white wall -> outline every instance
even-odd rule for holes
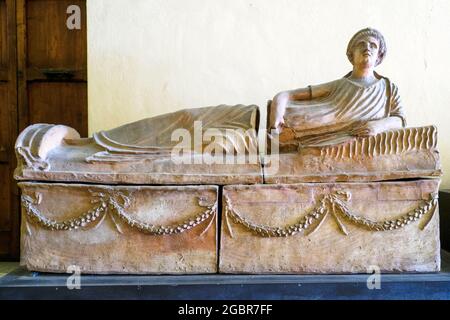
[[[443,187],[450,188],[450,86],[447,75],[450,70],[450,0],[379,0],[375,1],[347,0],[160,0],[88,0],[88,66],[89,132],[107,129],[142,118],[186,108],[222,104],[259,104],[264,110],[266,101],[279,91],[334,80],[346,74],[352,68],[345,55],[347,42],[357,30],[369,26],[379,29],[385,36],[388,48],[387,57],[377,71],[388,77],[399,86],[410,126],[436,124],[439,130],[439,142],[444,170],[449,174],[444,176]]]

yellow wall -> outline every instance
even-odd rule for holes
[[[377,71],[388,77],[398,85],[410,126],[436,124],[439,130],[439,143],[445,174],[442,187],[450,189],[450,87],[448,74],[450,70],[450,0],[302,0],[131,0],[88,0],[88,24],[89,132],[107,129],[142,118],[186,108],[222,104],[257,104],[264,108],[267,100],[279,91],[334,80],[349,72],[351,67],[345,55],[347,41],[357,30],[369,26],[379,29],[385,35],[389,54]]]

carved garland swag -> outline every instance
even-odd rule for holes
[[[132,228],[136,229],[144,233],[154,235],[166,235],[182,233],[210,219],[210,222],[201,235],[207,231],[214,220],[217,210],[217,203],[210,205],[204,205],[204,198],[198,197],[198,206],[205,208],[204,211],[185,221],[172,225],[156,225],[137,220],[125,211],[130,205],[130,197],[121,192],[107,193],[109,192],[96,192],[89,190],[93,198],[92,203],[97,205],[78,217],[59,222],[45,217],[39,210],[36,205],[40,204],[43,196],[38,192],[33,196],[22,194],[22,205],[25,210],[28,220],[50,230],[73,230],[81,228],[86,228],[92,225],[95,221],[99,219],[97,226],[101,223],[108,213],[120,233],[123,233],[116,221],[116,217]]]
[[[225,196],[225,222],[231,237],[233,236],[230,220],[259,236],[264,237],[287,237],[303,232],[310,234],[319,229],[322,224],[329,215],[333,217],[342,233],[349,234],[341,220],[345,220],[350,223],[358,227],[371,231],[387,231],[399,229],[419,220],[425,216],[429,217],[421,227],[422,231],[433,218],[436,206],[438,202],[437,198],[437,194],[431,192],[429,201],[424,201],[415,208],[395,219],[390,219],[382,221],[373,221],[357,215],[351,212],[346,203],[351,199],[351,192],[337,191],[330,194],[325,195],[319,200],[311,211],[299,219],[297,223],[292,224],[281,227],[276,227],[256,224],[248,220],[233,206],[229,197]]]
[[[348,192],[338,191],[323,196],[310,211],[295,223],[281,227],[276,227],[256,224],[248,220],[234,208],[229,197],[225,196],[225,221],[229,234],[233,237],[230,220],[261,237],[283,237],[292,236],[298,233],[305,232],[311,233],[319,229],[327,216],[332,216],[343,233],[349,235],[341,219],[361,228],[371,231],[386,231],[399,229],[419,220],[426,215],[428,218],[421,228],[425,228],[433,217],[437,202],[437,194],[431,192],[429,201],[424,201],[412,210],[396,218],[382,221],[373,221],[352,213],[345,202],[349,201],[352,195]],[[204,205],[204,199],[199,198],[198,205],[207,209],[194,217],[182,222],[172,225],[155,225],[140,221],[132,217],[126,210],[130,204],[130,198],[119,191],[112,194],[105,192],[94,192],[90,190],[93,197],[92,202],[98,205],[78,217],[59,222],[55,221],[44,216],[37,207],[43,198],[38,192],[33,196],[22,194],[22,204],[27,216],[28,220],[50,230],[71,230],[88,227],[98,219],[100,225],[108,211],[119,232],[122,232],[114,218],[118,218],[132,228],[151,235],[167,235],[181,233],[195,227],[210,218],[210,222],[202,234],[208,230],[217,212],[217,203],[210,205]]]

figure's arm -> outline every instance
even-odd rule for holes
[[[351,131],[352,135],[359,136],[371,136],[385,131],[402,128],[403,124],[402,118],[395,116],[392,116],[378,120],[367,121],[356,127]]]
[[[406,118],[404,113],[404,109],[402,105],[397,86],[391,82],[391,94],[390,107],[388,111],[388,117],[378,120],[367,121],[352,129],[352,134],[358,136],[366,136],[375,135],[381,132],[406,127]]]
[[[284,91],[279,93],[274,97],[270,106],[270,110],[269,129],[275,129],[280,132],[281,127],[284,123],[284,116],[286,109],[290,102],[315,99],[329,94],[330,90],[328,83],[324,85],[314,86],[314,90],[311,86],[305,88],[301,88],[288,91]]]

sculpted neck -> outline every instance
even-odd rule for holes
[[[352,72],[349,78],[352,80],[366,84],[371,84],[378,80],[375,76],[373,67],[367,68],[360,68],[354,67]]]
[[[352,72],[351,77],[355,79],[362,78],[368,78],[375,77],[374,74],[374,69],[373,67],[369,67],[365,68],[354,67]]]

